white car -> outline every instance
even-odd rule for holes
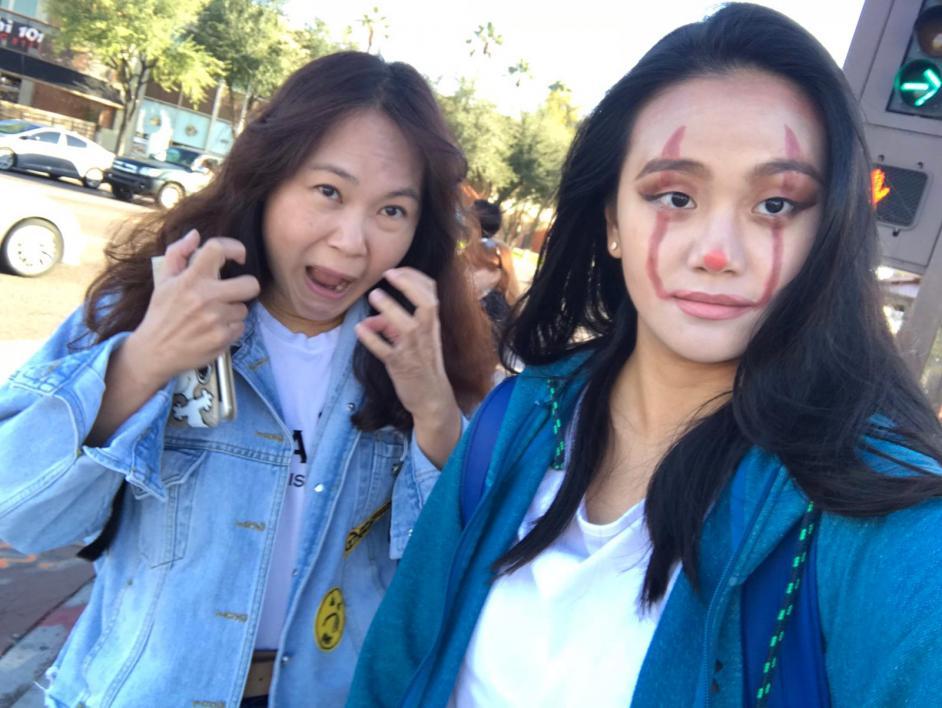
[[[0,265],[6,272],[25,277],[34,277],[44,274],[59,262],[78,266],[85,243],[85,238],[77,221],[68,209],[44,196],[36,188],[11,184],[8,178],[3,185],[0,201]]]
[[[43,172],[55,177],[68,177],[80,179],[86,187],[97,189],[103,180],[105,173],[112,165],[114,154],[96,143],[76,133],[59,128],[46,126],[19,119],[0,120],[0,171],[15,169]]]

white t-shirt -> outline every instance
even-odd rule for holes
[[[517,572],[500,576],[490,591],[471,640],[449,704],[450,708],[537,706],[542,708],[582,706],[623,708],[630,704],[640,669],[658,621],[664,601],[645,613],[639,602],[650,551],[650,539],[644,519],[644,501],[640,502],[614,522],[600,526],[587,520],[584,500],[573,520],[555,542]],[[562,484],[563,471],[549,470],[541,484],[517,533],[521,540],[548,509]],[[665,600],[676,578],[675,570]]]
[[[331,360],[339,338],[340,327],[313,337],[291,332],[259,304],[257,310],[262,338],[268,354],[284,421],[294,437],[295,453],[292,458],[288,488],[277,529],[255,649],[278,649],[288,606],[288,600],[298,553],[307,490],[312,486],[307,479],[309,458],[314,454],[311,445],[326,396]]]

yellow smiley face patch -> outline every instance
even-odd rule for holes
[[[316,615],[313,629],[314,637],[318,647],[323,651],[332,651],[340,642],[343,634],[345,623],[345,604],[342,592],[338,586],[328,591],[321,602]]]

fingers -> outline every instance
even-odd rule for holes
[[[161,269],[161,280],[177,275],[186,269],[190,256],[198,249],[200,240],[198,232],[193,228],[182,238],[174,242],[167,247]]]
[[[215,297],[225,302],[245,302],[257,298],[260,292],[260,285],[258,280],[254,276],[248,275],[243,275],[214,282],[210,286]]]
[[[355,332],[360,342],[373,354],[382,362],[386,362],[394,353],[394,349],[392,345],[386,342],[378,332],[382,331],[387,325],[383,320],[383,315],[368,317],[356,325]]]
[[[384,332],[390,340],[397,338],[398,334],[409,332],[415,328],[416,320],[397,302],[388,294],[379,289],[375,289],[368,294],[368,301],[384,317],[382,329],[372,328],[376,331]],[[391,326],[394,331],[389,331]]]
[[[233,260],[241,264],[245,262],[246,253],[244,245],[236,239],[225,237],[215,237],[208,240],[199,248],[191,259],[188,270],[192,271],[195,275],[199,275],[217,277],[227,260]]]
[[[437,308],[438,303],[436,283],[432,278],[413,268],[403,267],[391,269],[385,272],[384,276],[393,286],[399,290],[418,308]]]

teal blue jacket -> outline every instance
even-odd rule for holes
[[[492,581],[491,565],[514,543],[520,522],[553,458],[553,440],[549,412],[549,381],[563,380],[560,397],[563,420],[571,414],[584,382],[578,366],[584,357],[576,356],[551,365],[527,369],[516,384],[495,448],[487,491],[464,529],[459,516],[460,469],[466,453],[467,435],[459,445],[425,506],[392,584],[365,639],[348,704],[352,708],[403,705],[427,708],[446,705]],[[916,706],[939,705],[942,671],[942,501],[933,501],[882,517],[858,520],[824,513],[818,530],[817,569],[819,602],[829,684],[834,706]],[[731,490],[725,489],[704,522],[700,562],[701,591],[696,593],[682,572],[667,601],[639,675],[632,706],[739,706],[744,702],[739,598],[742,584],[798,520],[808,502],[780,463],[760,450],[752,450],[738,468],[743,480],[745,533],[736,549],[731,538]],[[891,446],[890,454],[939,473],[936,463],[907,449]],[[888,474],[907,474],[896,464],[877,457],[867,462]]]

